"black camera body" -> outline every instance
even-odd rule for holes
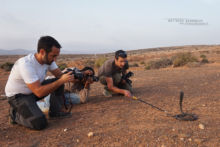
[[[99,81],[99,77],[92,75],[87,75],[86,78],[87,80],[90,76],[92,78],[93,82],[98,82]]]
[[[67,68],[67,70],[63,73],[65,74],[69,72],[71,72],[71,75],[74,75],[74,78],[79,80],[79,81],[83,80],[84,76],[84,74],[78,70],[77,69],[73,69]]]
[[[92,75],[84,75],[82,72],[75,68],[76,69],[72,69],[68,68],[66,69],[68,70],[63,73],[65,74],[69,72],[72,72],[71,75],[73,74],[75,79],[79,79],[77,80],[82,81],[85,77],[86,79],[87,80],[90,76],[94,82],[98,82],[99,81],[99,77]]]
[[[130,71],[126,74],[123,74],[122,77],[123,81],[124,79],[130,86],[132,83],[132,82],[129,78],[133,76],[134,74],[134,73]]]

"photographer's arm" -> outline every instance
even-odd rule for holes
[[[106,77],[106,81],[107,83],[108,89],[116,93],[119,93],[125,95],[123,96],[131,97],[131,93],[127,90],[122,89],[118,88],[113,85],[113,81],[111,77]]]
[[[39,80],[38,80],[33,83],[29,84],[27,84],[28,88],[38,97],[40,98],[49,94],[54,91],[62,85],[67,82],[74,80],[74,76],[70,74],[72,73],[70,72],[66,74],[65,74],[59,79],[49,84],[43,85],[42,86]]]
[[[59,68],[55,68],[57,69],[51,71],[51,72],[56,78],[60,78],[61,77],[63,73],[62,72]]]

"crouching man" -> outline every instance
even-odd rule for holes
[[[61,45],[52,37],[48,36],[42,36],[38,42],[37,53],[28,55],[17,60],[14,65],[9,76],[5,89],[6,96],[8,97],[8,101],[10,105],[9,116],[10,122],[13,124],[19,124],[26,127],[33,129],[39,130],[43,129],[48,125],[47,120],[45,116],[37,105],[36,101],[40,100],[49,94],[51,94],[50,99],[49,118],[65,117],[70,116],[70,113],[60,111],[63,104],[64,83],[70,82],[74,82],[74,77],[71,73],[63,74],[56,64],[55,61],[60,52]],[[56,77],[45,81],[45,77],[48,70]]]
[[[105,85],[103,93],[105,97],[112,97],[113,92],[114,93],[121,94],[127,97],[131,97],[132,95],[132,89],[131,82],[129,83],[127,82],[128,80],[121,78],[124,77],[127,73],[128,65],[127,56],[126,52],[122,50],[119,50],[115,52],[115,57],[116,58],[105,61],[105,62],[99,69],[98,74],[101,84]]]
[[[69,71],[72,71],[74,75],[75,79],[75,82],[71,83],[65,84],[65,90],[66,105],[84,103],[86,103],[88,100],[90,88],[90,85],[94,82],[98,82],[99,78],[95,76],[95,72],[93,68],[89,67],[84,67],[84,68],[80,70],[76,68],[69,68],[64,70],[63,72],[65,73]]]

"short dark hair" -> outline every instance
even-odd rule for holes
[[[95,72],[93,68],[91,67],[86,67],[88,66],[84,67],[81,71],[80,69],[81,72],[88,70],[90,70],[94,73],[92,74],[95,75]]]
[[[42,36],[38,41],[37,51],[39,54],[40,49],[44,49],[47,53],[51,52],[52,47],[54,46],[60,49],[61,47],[62,46],[58,43],[59,42],[52,37],[50,36]]]
[[[126,52],[122,50],[119,50],[115,52],[115,58],[118,60],[119,57],[126,58],[127,58],[127,53]]]

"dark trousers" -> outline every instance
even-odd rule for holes
[[[47,120],[45,116],[38,106],[36,102],[39,100],[43,99],[45,97],[39,98],[32,93],[32,94],[27,95],[21,94],[17,94],[14,96],[8,98],[8,101],[10,105],[10,110],[9,115],[13,118],[16,123],[32,129],[40,130],[45,128],[48,125]],[[63,101],[64,85],[61,86],[53,92],[51,93],[50,100],[50,104],[49,113],[56,113],[60,111],[63,104]],[[53,82],[57,80],[55,77],[54,79],[50,79],[43,81],[42,85],[45,85]]]
[[[112,76],[113,81],[113,85],[121,89],[125,89],[131,92],[132,93],[133,93],[132,86],[127,83],[128,82],[124,83],[121,83],[122,77],[123,76],[119,73],[117,73]],[[109,89],[107,87],[107,83],[105,79],[106,77],[105,76],[101,76],[99,79],[101,84],[105,85],[105,89]]]

